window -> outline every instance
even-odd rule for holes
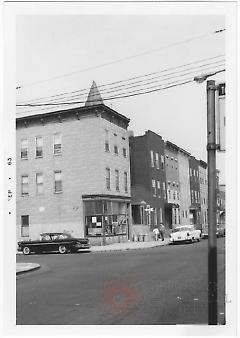
[[[62,134],[60,133],[55,133],[54,136],[54,151],[53,149],[54,155],[61,154],[62,150]]]
[[[160,185],[160,181],[157,181],[158,197],[161,197]]]
[[[192,176],[192,169],[190,167],[189,172],[190,170],[190,176]]]
[[[38,157],[42,157],[43,155],[43,139],[40,135],[39,137],[36,137],[35,142],[35,156]]]
[[[198,202],[198,198],[197,191],[193,192],[195,193],[195,198],[196,204]]]
[[[152,180],[152,190],[153,196],[156,196],[156,181],[154,180]]]
[[[22,196],[26,196],[29,195],[29,184],[28,175],[23,175],[21,178],[21,192]]]
[[[163,215],[162,208],[160,208],[159,211],[159,223],[162,223],[163,221]]]
[[[176,193],[174,189],[173,194],[173,198],[175,201],[176,195]]]
[[[116,145],[114,145],[114,152],[117,156],[118,154],[118,146]]]
[[[62,192],[62,172],[60,171],[55,171],[54,174],[54,191],[55,193],[59,193]]]
[[[115,187],[118,192],[119,190],[119,170],[115,170]]]
[[[164,199],[166,196],[166,185],[164,181],[163,183],[163,189]]]
[[[106,187],[109,191],[110,189],[110,168],[106,168]]]
[[[186,209],[185,214],[186,219],[188,217],[188,213]]]
[[[150,153],[151,159],[151,167],[154,167],[154,153],[151,149]]]
[[[179,192],[177,192],[177,200],[179,200]]]
[[[194,201],[194,192],[195,191],[191,190],[191,194],[192,204]]]
[[[127,172],[124,172],[124,191],[127,192],[128,192],[128,177]]]
[[[171,190],[169,190],[167,191],[168,195],[168,198],[170,201],[171,197]]]
[[[22,139],[21,142],[21,159],[27,159],[28,157],[28,140],[26,139]]]
[[[165,156],[161,155],[161,168],[164,169],[164,157]]]
[[[105,130],[105,151],[108,152],[110,151],[109,138],[109,131],[107,130]]]
[[[154,225],[157,225],[157,210],[155,207],[153,213],[154,213],[153,217],[154,215]]]
[[[41,173],[37,173],[36,176],[36,191],[37,195],[39,195],[43,194],[43,174]]]
[[[184,210],[182,210],[182,216],[184,219]]]
[[[125,157],[127,157],[127,152],[126,148],[123,148],[123,157],[127,158]]]
[[[29,215],[22,215],[21,218],[21,236],[24,237],[29,237]]]
[[[155,154],[156,168],[159,169],[159,155],[160,154],[156,153]]]

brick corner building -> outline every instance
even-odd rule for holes
[[[58,110],[26,116],[16,118],[17,137],[16,142],[17,172],[17,240],[30,239],[37,239],[40,233],[49,231],[60,232],[66,231],[76,236],[89,236],[93,242],[102,242],[123,241],[131,236],[130,174],[129,146],[127,129],[130,120],[104,104],[95,82],[93,83],[84,107],[72,107],[65,110]]]

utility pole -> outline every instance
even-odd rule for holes
[[[208,325],[218,325],[217,286],[217,248],[216,225],[216,153],[217,147],[216,143],[215,120],[215,93],[216,89],[215,82],[216,81],[210,80],[207,83],[207,142],[208,164]]]

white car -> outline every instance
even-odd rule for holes
[[[193,225],[184,225],[182,226],[177,226],[177,227],[173,229],[173,231],[170,235],[170,243],[181,242],[189,242],[200,241],[201,239],[201,231],[196,229],[195,229]]]

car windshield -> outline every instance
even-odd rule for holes
[[[190,227],[178,227],[174,229],[173,232],[188,231],[192,230],[192,228]]]
[[[63,233],[61,234],[53,234],[52,237],[53,240],[64,239],[72,238],[71,237],[71,235]]]
[[[58,233],[54,234],[54,233],[52,234],[41,234],[40,240],[45,241],[57,240],[62,239],[66,239],[71,238],[71,235],[70,234],[62,233]]]

